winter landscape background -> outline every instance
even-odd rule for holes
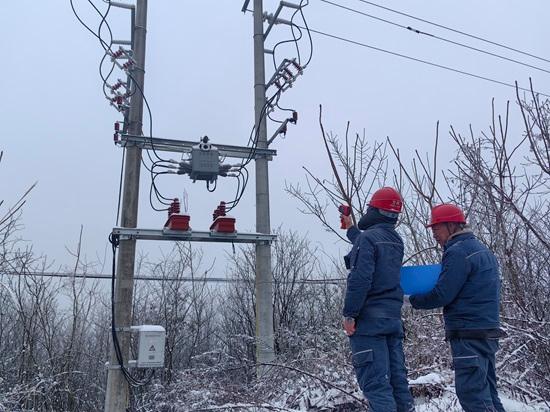
[[[403,195],[406,206],[397,229],[406,243],[406,264],[438,263],[441,254],[425,225],[432,204],[450,200],[464,207],[475,234],[498,255],[502,273],[501,324],[507,336],[501,340],[496,362],[500,389],[507,411],[550,411],[550,108],[541,71],[497,65],[489,58],[400,37],[358,16],[352,19],[324,2],[314,1],[305,10],[310,26],[364,40],[378,39],[385,47],[504,80],[519,79],[520,86],[542,94],[466,78],[383,55],[363,54],[316,37],[311,65],[284,101],[300,112],[299,122],[285,140],[275,140],[278,156],[271,164],[272,227],[279,236],[272,249],[276,359],[262,379],[256,379],[254,293],[254,250],[247,247],[214,248],[186,243],[139,246],[136,276],[156,280],[136,280],[132,324],[160,324],[166,328],[165,367],[156,371],[149,385],[132,390],[132,411],[350,411],[366,409],[355,381],[347,339],[341,328],[341,307],[346,275],[341,257],[349,248],[339,227],[335,185],[322,144],[318,103],[323,103],[323,123],[341,174],[352,193],[356,216],[364,213],[369,195],[381,185],[394,185]],[[112,145],[112,124],[119,116],[105,103],[97,71],[103,50],[76,20],[67,1],[1,3],[0,30],[5,59],[0,84],[7,97],[1,100],[0,219],[0,411],[94,411],[103,410],[111,321],[110,278],[111,252],[106,239],[116,220],[121,149]],[[146,90],[155,118],[154,135],[191,140],[207,134],[216,142],[244,145],[252,122],[252,26],[250,16],[240,13],[241,2],[202,1],[150,2]],[[441,310],[419,311],[404,307],[406,361],[418,411],[460,411],[454,390],[449,348],[444,340]],[[472,0],[453,5],[433,1],[415,2],[409,12],[543,54],[548,26],[536,21],[548,8],[544,1],[504,6],[496,0],[481,4]],[[179,176],[157,184],[171,198],[189,193],[192,227],[208,227],[213,207],[234,194],[234,187],[223,182],[213,195]],[[239,231],[254,231],[253,177],[236,215]],[[143,178],[139,225],[160,228],[167,216],[151,211],[147,196],[151,182]],[[129,35],[127,15],[113,11],[108,20],[119,38]],[[74,1],[83,19],[96,29],[101,20],[86,1]],[[288,32],[273,30],[273,41],[288,39]],[[404,9],[402,1],[387,1],[386,5]],[[265,1],[266,9],[274,10],[279,2]],[[293,56],[294,43],[280,54]],[[353,0],[341,4],[359,7]],[[301,45],[309,51],[305,35]]]

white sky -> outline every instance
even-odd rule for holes
[[[103,52],[98,43],[74,18],[68,1],[56,0],[42,1],[20,0],[0,2],[0,48],[3,57],[0,69],[0,121],[2,126],[0,148],[5,154],[0,169],[0,199],[11,205],[35,180],[39,182],[24,208],[22,237],[34,245],[34,251],[48,255],[59,266],[73,261],[64,248],[76,246],[81,223],[84,227],[83,249],[89,261],[103,256],[107,237],[115,222],[121,155],[121,149],[112,144],[113,122],[120,118],[103,96],[97,67]],[[353,130],[365,130],[371,139],[383,139],[388,135],[406,153],[417,147],[422,153],[431,149],[436,121],[440,120],[442,158],[450,159],[448,127],[467,132],[470,122],[476,132],[489,127],[492,97],[499,111],[504,111],[507,100],[515,100],[514,89],[501,86],[313,34],[314,56],[305,73],[281,99],[281,104],[299,111],[299,125],[290,127],[286,140],[278,139],[272,146],[279,154],[270,164],[271,224],[310,233],[311,239],[331,248],[342,247],[320,230],[316,221],[297,212],[298,203],[284,192],[284,182],[304,182],[303,165],[328,178],[331,174],[318,129],[318,104],[323,103],[325,128],[342,135],[349,119]],[[153,110],[154,136],[192,140],[208,134],[213,143],[246,145],[253,119],[252,15],[241,13],[242,0],[149,0],[145,93]],[[525,87],[531,75],[538,90],[550,94],[549,74],[486,56],[357,15],[316,0],[303,10],[311,28],[509,83],[517,80]],[[550,56],[546,47],[550,29],[546,21],[548,3],[543,1],[438,1],[432,0],[378,1],[386,6],[541,56]],[[207,193],[203,182],[192,183],[187,176],[159,178],[161,191],[168,196],[180,196],[185,189],[190,195],[191,226],[205,231],[210,223],[212,211],[221,200],[230,200],[235,188],[235,181],[220,179],[216,193]],[[334,0],[353,8],[550,70],[550,64],[500,49],[352,0]],[[167,215],[150,210],[148,199],[149,177],[142,168],[142,185],[138,227],[161,228]],[[255,231],[253,164],[247,194],[234,213],[239,231]],[[108,20],[117,39],[129,37],[128,11],[113,9]],[[87,23],[96,28],[100,20],[85,0],[74,0],[75,6]],[[290,38],[287,26],[276,26],[268,38],[267,48],[274,40]],[[521,126],[518,112],[513,107],[511,119],[516,138]],[[161,244],[149,242],[141,246],[144,252],[156,253]],[[278,58],[294,57],[293,46],[280,51]],[[278,2],[265,0],[264,10],[274,12]],[[271,57],[266,61],[268,79],[272,74]],[[303,56],[308,54],[308,42],[301,42]],[[230,250],[215,246],[212,251]]]

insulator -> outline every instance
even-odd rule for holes
[[[178,198],[175,198],[172,203],[174,207],[174,213],[175,213],[179,214],[181,209],[180,207],[180,203]]]
[[[291,60],[291,62],[299,72],[302,72],[303,68],[294,60]]]
[[[179,214],[181,209],[180,208],[180,203],[178,198],[174,198],[168,209],[168,217],[169,217],[173,214]]]
[[[120,126],[119,122],[115,122],[114,125],[114,130],[118,132],[120,130]]]

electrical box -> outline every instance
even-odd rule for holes
[[[164,366],[164,353],[166,332],[162,326],[154,325],[142,325],[138,326],[132,326],[131,328],[133,332],[137,332],[138,336],[138,350],[136,363],[136,367],[141,368],[158,368]]]
[[[216,181],[220,170],[219,152],[218,149],[208,143],[204,142],[192,147],[191,154],[191,172],[189,173],[190,177],[193,181],[197,180]]]

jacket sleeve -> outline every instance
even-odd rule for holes
[[[343,311],[343,316],[356,318],[359,314],[368,293],[372,285],[372,279],[375,268],[375,254],[374,243],[366,236],[362,236],[359,240],[356,262],[351,262],[351,271],[347,280],[347,285]]]
[[[423,294],[419,294],[410,296],[410,302],[413,307],[419,309],[432,309],[445,306],[451,303],[456,297],[462,288],[466,280],[471,269],[470,264],[464,252],[458,248],[454,247],[444,253],[442,261],[442,271],[435,286],[430,292]]]
[[[357,226],[352,226],[347,230],[346,234],[347,238],[352,242],[350,243],[354,243],[358,236],[362,233],[358,228]]]

